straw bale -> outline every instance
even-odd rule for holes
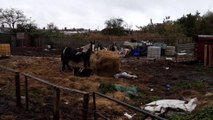
[[[94,70],[95,74],[102,76],[112,76],[117,73],[119,72],[120,68],[120,58],[118,54],[118,53],[112,51],[108,51],[102,50],[101,51],[97,51],[93,54],[91,56],[90,60],[91,64],[91,68]]]

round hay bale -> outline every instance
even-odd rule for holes
[[[91,64],[91,68],[94,70],[95,74],[102,76],[112,76],[117,73],[119,72],[120,68],[120,58],[118,53],[112,51],[100,50],[101,51],[96,51],[95,53],[91,55],[90,60]]]

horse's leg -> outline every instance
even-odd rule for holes
[[[62,71],[66,70],[65,69],[65,64],[62,60]]]
[[[85,69],[87,66],[87,62],[88,61],[84,60],[84,65]]]
[[[62,71],[64,71],[67,66],[68,70],[72,70],[69,64],[69,60],[67,59],[63,59],[62,64]]]
[[[72,70],[72,69],[69,64],[69,60],[67,59],[65,62],[65,66],[67,66],[68,70]]]
[[[62,71],[66,70],[65,69],[65,62],[64,53],[62,53],[61,56],[62,67]]]
[[[87,66],[90,67],[90,60],[87,61]]]
[[[72,69],[68,63],[66,64],[68,69],[68,70],[72,70]]]
[[[85,68],[90,67],[90,60],[88,59],[84,59],[84,66]]]
[[[69,65],[70,58],[71,56],[70,57],[71,53],[71,49],[67,47],[63,50],[63,51],[61,55],[62,67],[62,72],[64,69],[65,71],[66,65],[68,69],[71,70],[72,70],[70,66]]]

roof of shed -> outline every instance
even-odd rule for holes
[[[213,38],[213,35],[198,35],[198,37],[209,38]]]

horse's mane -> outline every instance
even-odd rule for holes
[[[88,44],[81,47],[79,48],[83,49],[82,52],[85,53],[89,50],[91,46],[90,47],[91,43]]]

